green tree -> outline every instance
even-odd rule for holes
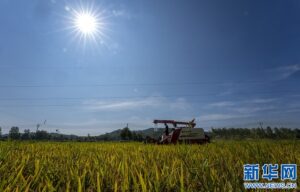
[[[268,126],[266,129],[267,138],[274,138],[273,132],[271,127]]]
[[[295,130],[295,135],[297,139],[300,139],[300,129],[295,129],[294,132]]]
[[[25,129],[23,135],[22,133],[22,137],[20,137],[24,140],[28,140],[31,139],[30,130],[31,129]]]
[[[35,138],[38,140],[45,140],[50,139],[50,135],[46,132],[48,131],[41,130],[37,130],[35,134]]]
[[[19,128],[17,127],[11,127],[10,131],[9,132],[9,138],[12,139],[16,140],[20,139],[21,133],[20,135]]]
[[[120,135],[123,140],[128,140],[132,139],[132,133],[128,127],[126,127],[122,129]]]

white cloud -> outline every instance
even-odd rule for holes
[[[183,98],[180,98],[176,99],[174,102],[170,102],[169,105],[171,109],[176,110],[188,110],[186,109],[190,108],[190,104]]]
[[[115,9],[113,10],[112,11],[112,15],[115,17],[120,17],[128,19],[131,19],[132,16],[131,15],[129,12],[123,9],[118,9],[120,10]]]
[[[275,98],[255,98],[257,99],[238,101],[221,101],[208,104],[208,108],[218,108],[227,107],[227,109],[235,109],[235,106],[244,106],[248,108],[254,108],[255,104],[257,106],[259,104],[264,104],[271,103],[279,99]]]
[[[219,110],[219,108],[226,107],[221,113],[216,112],[216,111],[211,114],[206,115],[202,116],[199,117],[200,121],[223,121],[231,119],[238,119],[256,116],[257,114],[258,113],[264,111],[273,110],[277,107],[274,106],[269,104],[273,102],[278,99],[272,98],[258,98],[256,99],[240,101],[232,102],[234,101],[222,101],[209,104],[208,105],[209,108],[213,108]]]
[[[145,98],[147,99],[136,100],[110,101],[99,101],[97,100],[85,101],[84,104],[89,105],[88,108],[88,109],[97,110],[122,110],[131,109],[149,106],[150,107],[156,106],[160,104],[160,100],[153,98]]]
[[[137,99],[131,99],[123,100],[125,99],[114,101],[92,100],[84,101],[83,104],[86,108],[90,110],[103,111],[108,111],[106,110],[114,111],[118,111],[134,109],[140,109],[144,107],[153,108],[161,108],[174,110],[175,109],[184,110],[189,108],[190,106],[188,102],[183,98],[177,98],[176,100],[172,101],[167,99],[163,97],[147,97],[149,98]]]
[[[246,114],[253,113],[261,111],[272,110],[276,108],[273,106],[266,106],[260,107],[254,106],[256,107],[250,106],[246,106],[248,107],[242,107],[232,108],[232,110],[237,112]]]
[[[244,118],[248,117],[251,115],[241,114],[211,114],[202,116],[199,117],[200,121],[214,121],[227,120],[231,119]]]
[[[255,99],[248,102],[250,103],[259,104],[266,103],[270,103],[277,100],[276,98],[266,98],[268,99],[261,98],[257,98],[259,99]]]
[[[226,107],[235,105],[234,102],[228,101],[220,101],[222,102],[218,102],[209,104],[209,106],[214,107]]]
[[[297,72],[300,71],[300,64],[294,64],[296,65],[291,65],[277,68],[276,71],[279,72],[279,79],[285,79],[291,76]]]

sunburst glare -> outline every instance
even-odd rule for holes
[[[92,15],[87,13],[81,13],[77,15],[75,21],[75,25],[82,33],[87,35],[91,35],[97,31],[97,27],[98,27],[96,18]]]
[[[74,38],[78,39],[80,43],[84,43],[84,45],[85,45],[87,41],[92,41],[97,44],[102,44],[104,40],[105,34],[106,23],[104,22],[105,18],[102,12],[98,9],[97,9],[93,6],[85,7],[81,5],[78,9],[74,8],[67,7],[64,9],[70,13],[69,17],[68,15],[69,21],[69,25],[71,25],[67,28],[71,29],[72,34],[74,34]]]

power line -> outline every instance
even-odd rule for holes
[[[96,105],[93,103],[88,103],[74,102],[76,103],[69,102],[69,103],[51,104],[8,104],[0,105],[0,108],[8,108],[6,107],[19,108],[36,107],[75,107],[86,106],[90,106],[92,107]],[[206,99],[199,99],[195,100],[189,100],[190,103],[202,103],[206,101]],[[289,108],[292,109],[300,109],[300,108]],[[152,97],[147,97],[150,98]],[[161,97],[164,98],[166,97]],[[109,103],[108,104],[109,106]],[[104,105],[105,107],[105,104]]]
[[[250,81],[230,82],[231,81],[226,82],[222,81],[218,82],[208,82],[203,81],[204,82],[171,82],[151,83],[109,83],[89,84],[68,84],[70,85],[64,84],[66,85],[60,84],[62,85],[49,84],[29,85],[31,84],[25,85],[0,85],[0,88],[38,88],[59,87],[104,87],[109,86],[107,87],[114,86],[169,86],[190,85],[213,85],[211,84],[218,85],[231,85],[252,84],[263,84],[274,83],[276,82],[258,81]]]
[[[39,107],[37,108],[41,107],[43,108],[45,107],[62,108],[67,108],[65,107],[72,108],[76,108],[84,106],[88,107],[89,106],[94,106],[91,104],[78,104],[76,105],[72,104],[68,105],[63,104],[59,105],[22,105],[24,106],[18,105],[14,105],[16,106],[11,105],[1,106],[0,104],[0,108],[34,108]],[[295,108],[278,109],[276,110],[280,110],[283,114],[283,112],[289,112],[289,110],[295,110],[295,113],[300,113],[300,107],[293,107]],[[97,108],[94,109],[97,110]],[[276,109],[271,109],[274,110]],[[103,110],[105,110],[104,108]]]
[[[192,97],[211,96],[221,96],[222,93],[208,93],[204,94],[195,94],[169,95],[153,96],[149,95],[131,96],[112,96],[92,97],[54,97],[34,98],[27,98],[23,97],[15,98],[0,98],[0,100],[4,101],[31,100],[59,100],[86,100],[91,99],[89,100],[98,99],[125,99],[144,98],[173,98],[188,97]],[[255,95],[265,95],[279,93],[296,93],[300,91],[300,90],[275,90],[273,91],[251,92],[234,92],[230,94],[233,95],[246,95],[250,94]]]

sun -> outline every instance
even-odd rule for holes
[[[69,24],[68,30],[69,28],[72,33],[75,41],[75,39],[77,40],[79,44],[86,46],[89,41],[93,42],[97,45],[103,44],[104,40],[104,37],[106,37],[105,32],[107,24],[105,21],[104,12],[92,5],[90,6],[86,5],[88,6],[79,5],[81,6],[73,7],[68,7],[70,6],[65,7],[65,9],[69,14],[68,18],[69,22],[68,26]]]
[[[80,14],[76,15],[75,21],[75,25],[78,30],[85,35],[92,35],[97,32],[99,26],[98,25],[97,18],[91,14],[87,13],[78,13]]]

